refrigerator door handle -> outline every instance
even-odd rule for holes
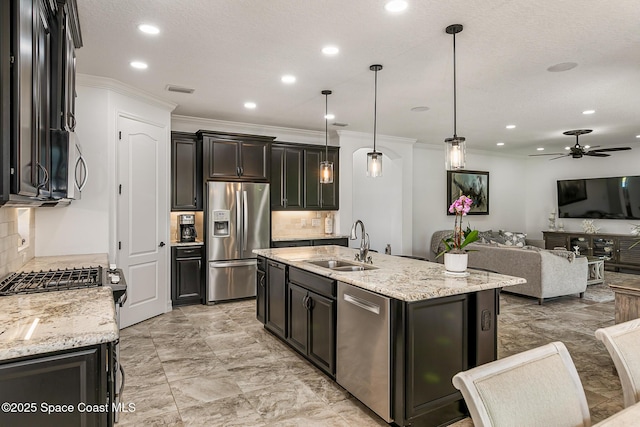
[[[229,261],[217,261],[209,262],[209,268],[222,268],[235,267],[248,266],[257,265],[257,259],[247,259],[249,260]]]
[[[236,246],[238,253],[242,254],[242,228],[241,224],[243,224],[243,213],[241,207],[241,202],[240,191],[236,191]]]
[[[242,252],[246,251],[247,247],[248,233],[248,217],[249,219],[248,210],[248,202],[247,191],[243,191],[243,229]]]

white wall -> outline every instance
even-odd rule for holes
[[[388,178],[395,176],[391,167],[389,177],[385,178],[387,164],[383,164],[383,177],[364,181],[363,177],[366,173],[366,166],[361,165],[354,168],[353,154],[362,149],[372,150],[372,135],[368,134],[348,131],[337,131],[340,148],[340,219],[337,225],[340,234],[349,234],[351,226],[358,218],[357,213],[366,212],[378,218],[386,213],[385,202],[387,207],[393,208],[392,204],[400,203],[401,208],[395,224],[378,220],[373,223],[364,222],[372,242],[376,242],[373,248],[382,252],[389,241],[380,241],[391,234],[390,229],[400,228],[392,248],[392,254],[412,254],[413,214],[414,163],[412,159],[416,140],[378,135],[376,142],[376,149],[385,155],[385,160],[390,159],[400,167],[398,184]],[[362,192],[377,196],[369,200],[359,198],[358,194]],[[380,188],[385,190],[377,193],[372,190],[379,186],[375,183],[381,178]],[[352,241],[351,246],[356,247],[360,241]]]
[[[640,175],[640,146],[633,147],[631,151],[612,153],[610,157],[602,158],[584,157],[580,159],[564,158],[551,161],[544,159],[524,159],[526,174],[526,193],[528,200],[528,206],[526,218],[528,233],[534,238],[542,238],[542,231],[548,228],[548,216],[552,209],[557,208],[556,181],[560,179],[574,179],[623,176],[628,175]],[[630,233],[632,225],[640,223],[640,221],[607,219],[597,219],[593,222],[603,232],[626,234]],[[582,231],[582,219],[562,219],[565,231]],[[629,145],[624,142],[619,145]]]
[[[352,156],[353,173],[352,216],[354,221],[358,219],[362,220],[370,237],[370,248],[383,253],[387,244],[391,245],[392,254],[400,254],[399,250],[402,248],[403,203],[402,180],[403,159],[396,156],[395,158],[383,153],[382,169],[383,173],[381,177],[373,178],[367,176],[365,172],[367,165],[367,152],[371,151],[371,147],[356,150]],[[360,239],[351,242],[351,247],[359,247]],[[343,162],[350,160],[344,157]],[[360,229],[357,236],[360,237]]]
[[[77,86],[76,115],[78,124],[76,129],[89,169],[89,177],[81,199],[66,207],[56,208],[36,208],[36,256],[40,256],[93,253],[108,253],[111,261],[115,260],[117,242],[116,233],[116,152],[117,132],[116,123],[118,114],[127,114],[165,125],[167,130],[167,141],[170,141],[171,112],[176,105],[155,98],[133,88],[111,79],[78,74]],[[170,159],[170,146],[167,142],[167,159]],[[170,208],[168,204],[166,210],[168,219]],[[165,185],[169,188],[169,176]]]
[[[527,232],[526,209],[523,205],[527,203],[525,191],[527,181],[523,169],[526,163],[522,158],[494,154],[472,150],[467,152],[466,170],[489,171],[489,215],[469,215],[464,218],[463,227],[469,224],[472,228],[480,230],[503,230]],[[445,169],[444,143],[440,146],[416,144],[413,159],[413,255],[429,257],[430,240],[434,231],[453,228],[454,217],[447,215],[448,203],[446,195],[446,184],[447,173]]]

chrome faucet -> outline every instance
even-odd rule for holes
[[[360,244],[359,253],[355,255],[355,260],[358,261],[373,264],[371,256],[368,256],[369,248],[369,235],[366,233],[364,224],[361,220],[357,220],[352,226],[350,235],[350,239],[353,240],[357,239],[357,225],[360,224],[361,228],[361,240]]]

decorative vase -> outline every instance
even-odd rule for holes
[[[446,271],[457,273],[462,273],[467,270],[468,258],[468,253],[451,253],[449,252],[444,254],[444,263]]]

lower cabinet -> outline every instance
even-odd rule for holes
[[[110,396],[112,392],[112,382],[107,374],[113,370],[112,362],[107,368],[107,361],[112,359],[108,344],[104,344],[97,346],[78,349],[70,352],[57,353],[0,364],[0,401],[9,402],[9,406],[0,412],[0,426],[32,426],[113,426],[113,415],[111,411]]]
[[[287,302],[288,326],[289,333],[287,337],[289,344],[328,374],[335,378],[335,340],[336,304],[335,295],[326,297],[297,285],[289,281],[288,288],[288,298]]]
[[[203,273],[203,250],[204,246],[203,245],[192,246],[172,247],[172,287],[172,305],[177,306],[182,305],[204,303],[206,298],[205,291]]]
[[[266,291],[267,283],[266,279],[267,263],[266,259],[263,257],[257,257],[257,272],[256,279],[257,277],[256,290],[256,317],[263,325],[266,321]]]
[[[266,314],[265,327],[276,335],[284,339],[286,338],[286,265],[271,261],[267,261],[267,268],[266,305]]]

